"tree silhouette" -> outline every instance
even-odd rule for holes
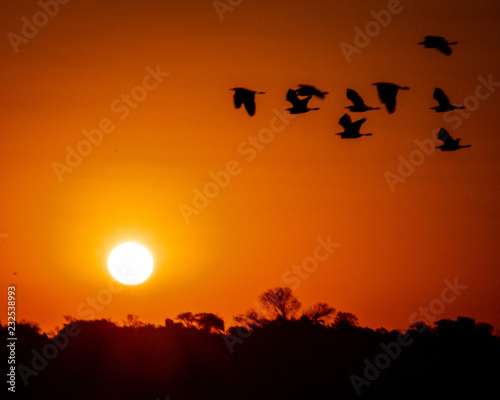
[[[216,332],[224,331],[224,323],[223,319],[216,315],[212,313],[198,313],[194,315],[194,319],[199,328],[209,332],[215,331]]]
[[[65,327],[52,338],[41,332],[37,324],[24,321],[16,326],[16,358],[18,383],[15,396],[21,399],[51,398],[72,400],[130,398],[147,400],[170,395],[172,399],[194,400],[207,398],[252,400],[258,398],[281,399],[326,398],[358,399],[360,394],[367,399],[381,399],[460,398],[467,394],[472,398],[487,398],[497,391],[498,369],[495,363],[500,357],[500,337],[491,335],[494,326],[465,317],[438,320],[432,330],[422,320],[412,323],[407,333],[381,328],[375,330],[359,326],[356,315],[346,312],[337,313],[325,303],[317,303],[306,310],[300,319],[291,318],[300,305],[288,288],[275,288],[261,295],[276,320],[266,320],[254,309],[238,317],[251,329],[240,326],[230,328],[224,333],[224,321],[214,313],[182,313],[177,316],[177,321],[167,318],[164,326],[156,326],[139,321],[137,315],[129,314],[125,324],[119,325],[108,319],[82,321],[68,318]],[[7,326],[1,326],[0,335],[5,344],[10,334]],[[7,358],[12,350],[4,347],[3,356]],[[335,319],[331,325],[325,322],[326,318]]]
[[[358,317],[355,315],[351,313],[347,312],[338,312],[336,316],[334,321],[333,326],[338,329],[347,328],[357,327],[358,325]]]
[[[70,323],[76,321],[76,318],[70,315],[64,315],[63,318],[64,319],[66,323]]]
[[[325,303],[319,302],[307,309],[304,314],[315,324],[320,323],[326,325],[328,320],[333,317],[336,310]]]
[[[125,322],[125,326],[137,328],[143,326],[143,323],[140,321],[138,316],[133,314],[129,314],[127,315],[127,319]]]
[[[191,328],[193,327],[195,322],[195,318],[192,312],[185,312],[177,315],[176,318],[178,320],[186,327]]]
[[[494,328],[493,326],[487,323],[481,322],[480,322],[476,324],[475,329],[478,333],[488,335],[486,336],[491,336],[493,332]]]
[[[185,312],[177,315],[176,319],[180,321],[182,326],[189,328],[195,328],[207,331],[208,332],[219,332],[224,331],[224,323],[223,319],[216,315],[212,313],[200,313],[194,314],[191,312]],[[166,326],[172,326],[176,325],[171,319],[165,319]]]
[[[419,332],[430,331],[431,329],[431,328],[425,321],[419,320],[421,321],[416,321],[410,324],[410,330],[415,330]]]
[[[252,308],[252,309],[248,310],[245,314],[240,314],[234,317],[235,321],[241,324],[248,329],[252,329],[256,327],[263,327],[270,321],[259,313],[259,312]]]
[[[26,328],[31,330],[36,333],[41,333],[41,329],[38,323],[36,322],[25,320],[24,319],[15,325],[19,328],[19,326],[22,326]]]
[[[178,322],[174,322],[171,318],[166,318],[165,321],[165,325],[163,325],[167,328],[183,327],[183,324]]]
[[[271,314],[276,316],[276,319],[280,319],[286,321],[301,307],[301,303],[297,299],[292,293],[291,289],[287,287],[284,288],[279,287],[269,290],[260,296],[259,300],[264,309]]]

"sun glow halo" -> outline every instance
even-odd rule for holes
[[[136,285],[142,283],[148,279],[153,270],[153,258],[149,251],[142,245],[132,242],[128,242],[119,245],[113,249],[108,258],[108,268],[114,279],[121,283],[129,285]]]

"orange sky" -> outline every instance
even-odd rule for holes
[[[18,318],[38,321],[47,331],[62,325],[63,316],[107,318],[122,321],[129,312],[156,324],[185,311],[218,313],[231,325],[233,316],[249,309],[260,294],[271,287],[284,286],[293,266],[314,255],[319,238],[340,244],[294,291],[305,307],[322,300],[339,310],[355,313],[363,326],[406,329],[410,315],[440,298],[446,280],[468,286],[435,318],[471,317],[500,327],[498,204],[500,97],[496,86],[476,92],[482,78],[500,83],[500,7],[496,1],[390,1],[391,21],[347,62],[340,44],[354,45],[355,27],[364,29],[378,11],[387,9],[387,1],[244,1],[219,15],[212,1],[169,2],[165,1],[73,1],[63,5],[45,20],[37,1],[5,2],[1,16],[0,69],[2,73],[0,160],[2,203],[0,210],[0,277],[3,284],[17,284]],[[132,239],[150,248],[156,263],[152,277],[143,285],[122,288],[110,298],[103,297],[111,281],[105,261],[113,246]],[[354,118],[368,118],[361,131],[374,135],[354,140],[340,140],[338,120],[347,107],[346,88],[356,89],[369,105],[380,106],[373,82],[392,82],[411,88],[399,94],[396,112],[390,115],[384,110],[350,114]],[[407,159],[440,126],[473,147],[454,152],[432,152],[406,179],[390,188],[384,173],[397,173],[401,158]],[[275,115],[286,115],[285,92],[301,83],[312,84],[331,93],[324,100],[312,99],[309,106],[321,109],[297,116],[281,126]],[[202,190],[211,179],[210,172],[222,171],[232,160],[238,171],[224,189],[186,223],[179,205],[193,205],[194,189]],[[56,176],[54,162],[66,164],[67,145],[74,149],[86,138],[83,133],[101,126],[110,130],[73,169]],[[253,117],[233,108],[231,87],[239,86],[267,92],[257,98],[257,114]],[[470,110],[463,116],[434,113],[433,88],[441,87],[455,104],[467,103]],[[431,33],[459,42],[450,57],[415,44]],[[250,159],[250,138],[268,127],[276,127],[270,140]],[[35,15],[41,25],[34,36],[12,46],[12,34],[21,35],[26,19],[32,22]],[[106,303],[93,310],[86,302],[100,294]],[[141,101],[124,102],[122,95],[132,95]],[[148,78],[152,70],[163,74]]]

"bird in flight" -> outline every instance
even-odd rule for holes
[[[366,120],[366,117],[359,120],[352,122],[350,117],[348,114],[344,114],[338,122],[344,129],[344,132],[336,133],[342,138],[346,138],[350,139],[353,138],[358,138],[362,136],[371,136],[371,133],[363,134],[359,133],[361,126]]]
[[[433,95],[433,98],[437,101],[439,105],[437,106],[431,107],[431,109],[433,109],[437,112],[444,112],[451,111],[457,109],[463,109],[466,107],[462,106],[457,106],[451,105],[449,99],[443,91],[443,90],[439,88],[435,88]]]
[[[327,92],[321,91],[315,87],[311,85],[307,85],[299,84],[299,88],[295,90],[296,94],[302,96],[315,96],[324,99],[325,95],[329,93]]]
[[[442,37],[438,36],[425,36],[425,40],[417,44],[423,45],[426,48],[434,48],[447,55],[451,55],[452,51],[450,45],[454,45],[458,43],[459,42],[447,42],[447,40]]]
[[[265,92],[258,92],[250,90],[243,88],[231,88],[234,92],[233,96],[235,108],[239,109],[243,103],[246,110],[250,116],[254,116],[256,108],[255,101],[255,94],[265,94]]]
[[[377,88],[378,95],[381,102],[385,105],[387,110],[390,115],[395,111],[396,105],[396,97],[399,90],[409,90],[409,87],[403,87],[395,84],[382,82],[376,82],[378,83],[373,83]]]
[[[440,148],[441,151],[453,151],[457,150],[461,148],[465,148],[472,147],[469,145],[461,146],[459,143],[461,139],[460,138],[454,139],[450,136],[450,135],[445,129],[441,128],[437,135],[438,139],[444,143],[444,144],[436,147],[436,148]]]
[[[311,110],[319,110],[319,108],[309,108],[308,103],[312,96],[309,96],[303,99],[299,99],[295,90],[289,89],[286,96],[286,100],[292,104],[292,107],[287,109],[291,114],[305,113]]]
[[[366,106],[363,100],[355,90],[351,89],[347,89],[346,93],[347,97],[353,104],[352,106],[344,107],[348,109],[352,112],[364,112],[364,111],[380,109],[379,107],[372,107]]]

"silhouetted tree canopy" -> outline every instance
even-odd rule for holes
[[[187,327],[193,327],[195,319],[194,320],[194,315],[190,312],[185,312],[177,315],[176,318],[178,320],[184,325]]]
[[[216,315],[212,313],[199,313],[195,315],[195,319],[196,323],[200,328],[205,330],[209,332],[213,331],[218,332],[224,331],[224,323],[223,319]]]
[[[291,289],[287,287],[282,288],[278,287],[267,291],[258,298],[263,308],[271,314],[276,316],[276,318],[286,321],[301,307],[301,303],[297,299],[292,293]]]
[[[271,321],[260,314],[255,309],[251,309],[244,314],[240,314],[234,317],[234,320],[248,329],[252,329],[256,327],[262,327]]]
[[[477,332],[482,333],[480,334],[490,335],[490,337],[493,333],[494,327],[488,323],[480,322],[478,323],[477,323],[475,328]]]
[[[36,333],[40,333],[41,329],[38,323],[31,321],[23,320],[16,324],[16,329],[27,329],[31,330]]]
[[[335,312],[334,308],[325,303],[319,302],[307,309],[304,315],[306,315],[312,322],[317,323],[327,324],[328,320],[332,318]]]
[[[129,314],[128,313],[126,323],[125,321],[126,326],[134,327],[136,328],[142,326],[143,323],[140,321],[138,316],[133,314]]]
[[[224,331],[224,321],[218,316],[212,313],[200,313],[194,314],[190,312],[185,312],[180,314],[176,317],[185,327],[190,328],[197,327],[195,328],[206,330],[209,332],[212,331],[217,332]]]
[[[357,327],[358,325],[358,320],[357,316],[351,313],[347,312],[338,312],[333,323],[333,326],[338,329],[344,328],[348,328]]]
[[[85,321],[68,318],[64,328],[52,339],[41,333],[37,324],[27,322],[17,325],[16,357],[17,375],[16,397],[22,399],[65,399],[78,400],[137,399],[141,400],[166,399],[274,399],[440,399],[465,397],[484,398],[498,392],[500,337],[492,336],[493,326],[464,317],[436,321],[432,327],[421,321],[413,323],[406,333],[380,328],[376,330],[360,327],[356,315],[346,312],[334,313],[333,308],[324,303],[318,303],[307,309],[300,319],[292,319],[292,312],[298,309],[298,300],[288,291],[281,293],[278,288],[267,292],[268,297],[280,305],[272,312],[276,319],[261,321],[257,311],[248,312],[241,317],[242,325],[231,327],[224,333],[224,321],[214,313],[184,313],[177,315],[178,322],[166,317],[164,327],[140,322],[137,316],[130,314],[121,326],[108,319]],[[7,342],[8,330],[2,325],[1,333],[3,342]],[[358,378],[359,397],[353,385],[353,376]],[[330,325],[320,320],[334,315],[334,321]],[[3,355],[6,361],[8,349],[4,346]]]

